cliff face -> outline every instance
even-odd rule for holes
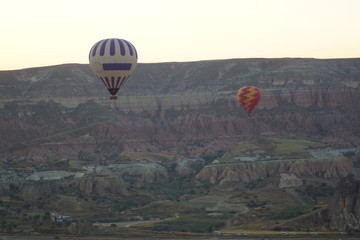
[[[278,184],[277,182],[278,187],[283,189],[284,188],[289,188],[301,186],[303,184],[301,180],[295,174],[291,173],[290,174],[286,173],[279,174]]]
[[[17,177],[17,181],[0,181],[0,196],[16,195],[25,200],[35,200],[41,197],[49,197],[54,195],[63,193],[66,188],[69,191],[79,191],[86,195],[95,194],[104,195],[111,194],[128,195],[126,183],[122,179],[122,178],[115,173],[110,174],[107,176],[102,176],[84,175],[84,172],[78,177],[74,177],[74,173],[68,172],[68,175],[56,171],[52,171],[50,176],[44,178],[42,177],[49,174],[39,173],[42,179],[34,178],[34,173],[27,178]]]
[[[94,103],[83,104],[74,109],[59,108],[58,112],[54,118],[48,118],[52,113],[41,113],[33,110],[37,105],[28,107],[22,110],[18,106],[20,116],[9,116],[9,112],[4,110],[0,132],[3,137],[0,141],[1,151],[0,155],[5,159],[33,159],[35,164],[53,160],[78,158],[91,160],[110,157],[115,159],[121,155],[135,157],[134,152],[157,151],[164,149],[174,150],[183,145],[182,150],[195,155],[214,152],[222,150],[226,151],[236,140],[249,136],[272,134],[273,136],[292,133],[304,137],[315,135],[322,135],[322,142],[332,145],[357,146],[360,142],[359,128],[360,111],[356,106],[350,110],[346,107],[333,108],[328,111],[324,110],[313,111],[309,109],[291,110],[287,111],[280,108],[276,111],[258,110],[252,118],[246,118],[235,102],[228,102],[221,101],[207,104],[199,105],[200,110],[190,109],[177,110],[172,108],[151,111],[147,110],[138,113],[129,111],[128,112],[104,109]],[[32,115],[24,115],[27,111],[31,111]]]
[[[330,225],[331,229],[348,230],[358,230],[360,227],[360,180],[353,175],[349,175],[348,177],[342,179],[339,183],[337,189],[331,202],[329,206],[329,215],[331,220]]]

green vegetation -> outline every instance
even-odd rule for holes
[[[321,143],[308,140],[303,140],[284,138],[273,138],[259,137],[261,138],[239,141],[238,143],[233,149],[225,154],[220,160],[220,161],[224,163],[229,162],[237,162],[236,157],[255,157],[259,160],[298,159],[310,157],[309,150],[313,148],[320,148],[326,146]]]
[[[187,232],[206,233],[211,232],[215,230],[218,230],[225,226],[227,221],[231,218],[231,215],[224,215],[213,217],[215,216],[209,216],[205,214],[197,215],[180,217],[174,220],[164,221],[160,223],[153,226],[152,230],[157,231],[172,231]]]
[[[311,211],[314,208],[311,206],[300,206],[298,207],[286,208],[279,213],[277,214],[275,213],[268,217],[268,219],[273,220],[283,220],[292,219],[296,217],[300,216]]]
[[[85,126],[83,127],[70,130],[64,131],[42,138],[35,139],[30,142],[33,145],[39,144],[43,144],[55,142],[66,142],[66,141],[75,139],[84,135],[88,133],[93,128],[99,125],[102,125],[102,123],[92,123]]]
[[[320,197],[327,197],[332,196],[335,190],[335,188],[323,182],[322,183],[308,184],[307,184],[301,189],[299,191],[301,194],[309,196],[313,198],[314,199],[316,199]]]
[[[247,206],[247,207],[251,208],[262,207],[266,205],[266,202],[259,202],[252,200],[246,204]]]
[[[69,169],[69,160],[56,160],[58,161],[50,162],[48,167],[53,168],[53,167],[59,169]]]
[[[148,152],[147,154],[152,157],[160,161],[165,161],[165,162],[169,161],[173,159],[175,155],[173,154],[161,152],[156,153],[152,152]]]
[[[194,184],[193,178],[190,176],[173,176],[168,179],[164,179],[155,184],[153,184],[148,188],[154,189],[153,193],[158,194],[163,198],[169,200],[175,201],[179,201],[181,196],[188,193],[195,187]]]
[[[275,146],[272,152],[272,155],[277,156],[280,158],[288,157],[297,158],[304,158],[309,156],[308,149],[315,148],[319,148],[325,146],[321,143],[306,140],[288,139],[273,138],[273,143]]]
[[[74,160],[70,160],[68,161],[69,169],[76,170],[83,170],[82,166],[83,164],[83,162],[82,161],[73,159]]]
[[[128,211],[128,215],[130,215],[139,216],[139,215],[143,216],[147,219],[158,218],[164,218],[173,217],[179,214],[187,214],[194,213],[198,212],[198,210],[183,204],[176,202],[168,200],[158,200],[160,201],[155,201],[150,203],[150,204],[143,206],[144,207],[133,208]]]
[[[10,198],[2,197],[0,207],[0,232],[7,233],[22,233],[38,231],[40,229],[50,228],[52,224],[50,221],[50,212],[45,209],[49,199],[41,197],[33,200],[25,200],[18,196],[19,188],[15,185],[11,183],[10,190]]]

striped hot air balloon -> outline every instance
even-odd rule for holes
[[[238,90],[237,95],[238,102],[242,105],[248,114],[249,117],[256,106],[259,102],[261,97],[261,93],[259,89],[253,86],[244,86]]]
[[[134,71],[136,67],[138,58],[136,49],[131,43],[123,39],[111,38],[109,39],[104,39],[95,43],[91,49],[89,54],[89,58],[90,66],[94,74],[101,80],[108,90],[112,96],[111,95],[110,99],[117,99],[116,95],[119,90],[127,80]]]

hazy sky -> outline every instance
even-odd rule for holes
[[[2,0],[0,19],[1,28],[0,43],[0,71],[68,63],[88,63],[88,53],[93,44],[99,40],[112,37],[126,39],[136,47],[140,63],[178,61],[190,61],[216,59],[264,57],[269,58],[293,57],[342,58],[360,57],[360,0],[157,0],[6,0]]]

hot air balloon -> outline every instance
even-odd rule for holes
[[[244,86],[238,90],[237,95],[238,102],[242,105],[248,114],[248,116],[251,116],[251,114],[254,109],[259,102],[261,97],[261,93],[259,89],[253,86]]]
[[[124,84],[130,76],[134,71],[136,67],[138,58],[136,49],[131,43],[123,39],[112,38],[101,40],[94,44],[90,51],[89,56],[90,67],[95,75],[101,80],[108,90],[112,96],[111,95],[110,99],[117,99],[116,95],[119,90]]]

